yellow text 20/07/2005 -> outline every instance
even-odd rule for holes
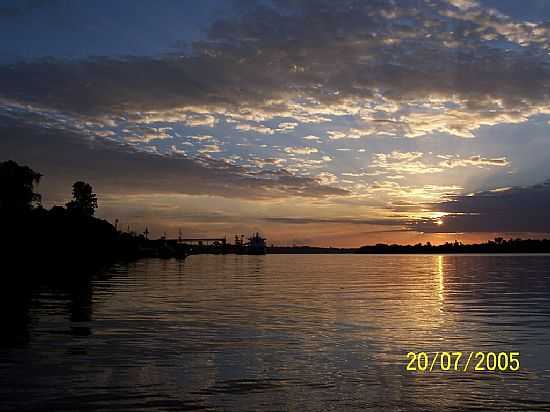
[[[520,352],[489,352],[477,351],[466,352],[458,351],[447,352],[407,352],[405,371],[418,372],[448,371],[473,372],[517,372],[520,368]]]

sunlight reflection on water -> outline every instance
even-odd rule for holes
[[[461,410],[475,407],[484,410],[549,410],[550,358],[548,354],[550,327],[550,256],[325,255],[211,256],[192,256],[183,262],[150,259],[118,266],[88,282],[66,289],[40,288],[28,299],[27,312],[12,333],[21,335],[17,343],[7,345],[0,356],[0,399],[4,408],[64,410],[84,409],[167,410],[203,409],[252,410]],[[521,370],[517,373],[434,372],[430,374],[404,372],[408,351],[473,351],[521,351]]]

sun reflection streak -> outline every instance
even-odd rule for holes
[[[439,310],[442,311],[442,306],[444,303],[444,256],[440,255],[439,255],[436,262],[437,264],[438,295],[439,307],[440,305]]]

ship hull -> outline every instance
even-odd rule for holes
[[[267,253],[266,250],[250,250],[246,253],[249,255],[265,255]]]

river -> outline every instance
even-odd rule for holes
[[[150,259],[117,265],[93,277],[65,285],[36,287],[10,296],[0,357],[0,410],[137,410],[332,411],[361,410],[550,410],[550,255],[271,255],[264,256],[196,255],[183,261]],[[518,371],[407,371],[407,352],[518,352],[521,366]]]

